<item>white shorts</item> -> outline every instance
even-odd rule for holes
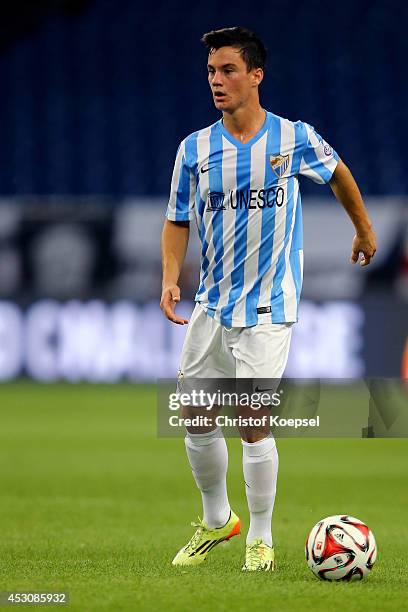
[[[191,316],[182,350],[179,377],[186,378],[237,378],[260,379],[281,379],[285,369],[288,357],[293,322],[280,324],[264,323],[249,327],[226,328],[209,316],[198,302]]]

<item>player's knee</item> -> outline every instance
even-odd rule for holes
[[[203,407],[183,406],[181,412],[185,427],[188,433],[195,434],[205,434],[213,431],[217,429],[216,414],[214,411],[209,411]]]
[[[241,438],[244,442],[251,443],[255,443],[260,441],[266,438],[270,435],[270,428],[263,430],[248,430],[242,429],[240,432]]]

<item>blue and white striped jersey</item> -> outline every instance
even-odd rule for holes
[[[312,126],[300,121],[292,122],[267,111],[264,125],[250,141],[244,144],[235,139],[225,128],[221,120],[188,136],[180,145],[176,158],[166,218],[173,221],[186,221],[195,219],[202,244],[200,282],[195,299],[203,305],[208,314],[227,327],[247,327],[266,322],[279,323],[297,321],[303,272],[303,240],[301,206],[298,177],[303,174],[318,183],[328,183],[339,160],[338,154],[315,131]]]

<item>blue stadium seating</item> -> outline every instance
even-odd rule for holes
[[[374,195],[408,193],[405,146],[408,141],[408,88],[406,75],[408,6],[405,1],[351,0],[330,4],[316,0],[275,3],[259,0],[255,6],[241,0],[221,4],[213,0],[206,0],[205,4],[184,1],[140,3],[130,0],[88,0],[77,3],[77,12],[71,15],[49,2],[49,9],[29,27],[18,29],[26,3],[19,3],[20,14],[3,19],[0,32],[10,32],[0,54],[0,80],[3,86],[0,101],[0,194],[48,193],[131,195],[159,195],[167,193],[177,144],[186,134],[217,119],[206,84],[205,53],[199,41],[204,30],[239,24],[254,28],[266,41],[269,51],[268,74],[262,88],[263,106],[286,117],[309,121],[332,144],[351,167],[364,193]],[[307,180],[303,186],[304,193],[323,193]]]

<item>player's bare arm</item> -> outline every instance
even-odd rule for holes
[[[352,245],[352,251],[350,259],[351,263],[358,263],[361,252],[363,255],[359,264],[364,267],[369,264],[376,251],[376,237],[359,189],[350,171],[344,162],[340,160],[336,168],[330,181],[330,185],[335,196],[341,203],[345,209],[353,223],[356,231]]]
[[[165,316],[174,323],[181,325],[187,324],[189,321],[175,314],[175,306],[180,300],[180,289],[178,285],[178,281],[187,250],[189,235],[189,222],[174,222],[166,219],[163,229],[162,234],[161,246],[162,250],[162,266],[163,270],[162,291],[160,306]]]

